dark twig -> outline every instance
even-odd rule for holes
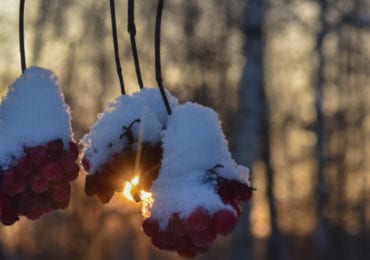
[[[117,34],[116,24],[115,11],[115,5],[114,0],[110,0],[111,21],[112,27],[113,42],[114,46],[115,59],[117,72],[119,79],[120,83],[120,87],[122,95],[126,94],[125,93],[125,90],[123,77],[122,70],[120,62],[119,53],[118,43]]]
[[[21,67],[22,73],[25,71],[26,67],[25,48],[24,43],[24,12],[25,0],[20,0],[19,19],[19,43],[20,51]]]
[[[170,106],[163,86],[161,72],[160,50],[160,43],[161,25],[161,21],[164,2],[164,0],[159,0],[158,3],[156,19],[155,30],[155,70],[156,78],[162,97],[164,103],[168,114],[170,115],[172,114]]]
[[[140,67],[135,37],[136,35],[136,28],[134,20],[134,0],[128,0],[128,31],[130,35],[130,37],[132,53],[134,60],[135,67],[138,83],[141,90],[143,88],[143,84]]]

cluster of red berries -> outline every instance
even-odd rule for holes
[[[19,219],[18,216],[25,216],[32,220],[38,219],[42,215],[50,212],[56,209],[65,209],[69,204],[69,200],[71,192],[71,187],[69,182],[74,180],[78,177],[79,167],[76,162],[79,152],[78,146],[73,142],[69,142],[69,149],[64,151],[64,145],[62,139],[55,139],[42,146],[25,147],[23,156],[11,167],[0,174],[0,221],[6,225],[11,225]]]
[[[216,238],[218,234],[225,236],[229,234],[234,228],[236,226],[237,218],[233,210],[227,208],[218,210],[212,216],[204,207],[198,207],[188,216],[184,218],[181,217],[179,213],[173,213],[165,229],[161,229],[157,220],[152,218],[144,219],[143,226],[144,233],[150,237],[151,237],[152,244],[159,249],[163,249],[177,252],[180,256],[187,257],[194,257],[199,254],[207,252],[209,248]]]
[[[136,186],[137,190],[142,190],[149,191],[153,181],[158,177],[161,164],[162,154],[162,148],[160,144],[152,145],[148,143],[144,143],[138,144],[140,147],[136,149],[133,148],[135,141],[131,128],[133,124],[141,121],[137,119],[132,122],[128,127],[124,127],[125,133],[120,136],[120,140],[126,137],[127,144],[121,152],[113,154],[110,159],[93,174],[87,174],[85,181],[85,191],[86,195],[91,196],[96,195],[99,200],[103,203],[108,203],[113,196],[115,192],[122,192],[124,181],[127,181],[134,177],[133,174],[140,173],[140,183]],[[82,161],[83,168],[87,171],[90,169],[89,161],[85,155]],[[137,194],[132,194],[134,199],[138,201],[141,199]]]

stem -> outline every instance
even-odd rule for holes
[[[168,115],[172,114],[170,106],[163,86],[161,72],[160,48],[160,44],[161,24],[162,13],[164,2],[164,0],[159,0],[158,3],[156,20],[155,29],[155,70],[156,78],[162,97],[164,103],[167,111]]]
[[[114,46],[115,60],[116,64],[116,68],[120,83],[120,88],[122,95],[125,95],[125,90],[123,78],[121,65],[120,63],[119,52],[117,34],[116,24],[115,11],[115,5],[114,0],[110,0],[111,21],[112,27],[113,42]]]
[[[136,29],[134,19],[134,0],[129,0],[128,3],[128,31],[130,35],[130,37],[132,53],[134,60],[135,67],[136,73],[137,78],[140,89],[144,88],[143,87],[143,84],[140,67],[135,38],[136,34]]]
[[[24,43],[24,12],[25,0],[20,0],[19,19],[19,44],[20,50],[21,68],[23,74],[26,68],[25,48]]]

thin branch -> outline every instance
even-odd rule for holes
[[[135,37],[136,35],[136,28],[134,20],[134,0],[129,0],[128,3],[128,31],[130,35],[130,37],[132,53],[134,60],[135,67],[138,83],[141,90],[143,88],[143,84],[140,67]]]
[[[119,78],[120,84],[121,94],[124,95],[125,93],[125,89],[122,71],[121,64],[120,65],[119,51],[117,35],[116,23],[115,12],[115,5],[114,0],[110,0],[111,21],[112,27],[112,31],[114,48],[115,58],[117,73]]]
[[[159,0],[158,2],[156,19],[155,30],[155,72],[156,78],[162,97],[164,103],[168,114],[170,115],[172,114],[170,106],[163,86],[162,79],[161,71],[160,50],[160,43],[161,25],[161,21],[164,2],[164,0]]]
[[[21,68],[23,74],[26,68],[25,48],[24,41],[24,12],[25,0],[20,0],[19,19],[19,44],[20,50]]]

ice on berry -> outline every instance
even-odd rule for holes
[[[23,148],[41,145],[51,140],[61,138],[66,145],[72,140],[69,107],[64,103],[64,99],[57,81],[57,77],[49,70],[38,67],[29,67],[9,88],[8,94],[3,99],[0,106],[0,165],[4,168],[8,167],[11,163],[20,158],[23,154]]]

